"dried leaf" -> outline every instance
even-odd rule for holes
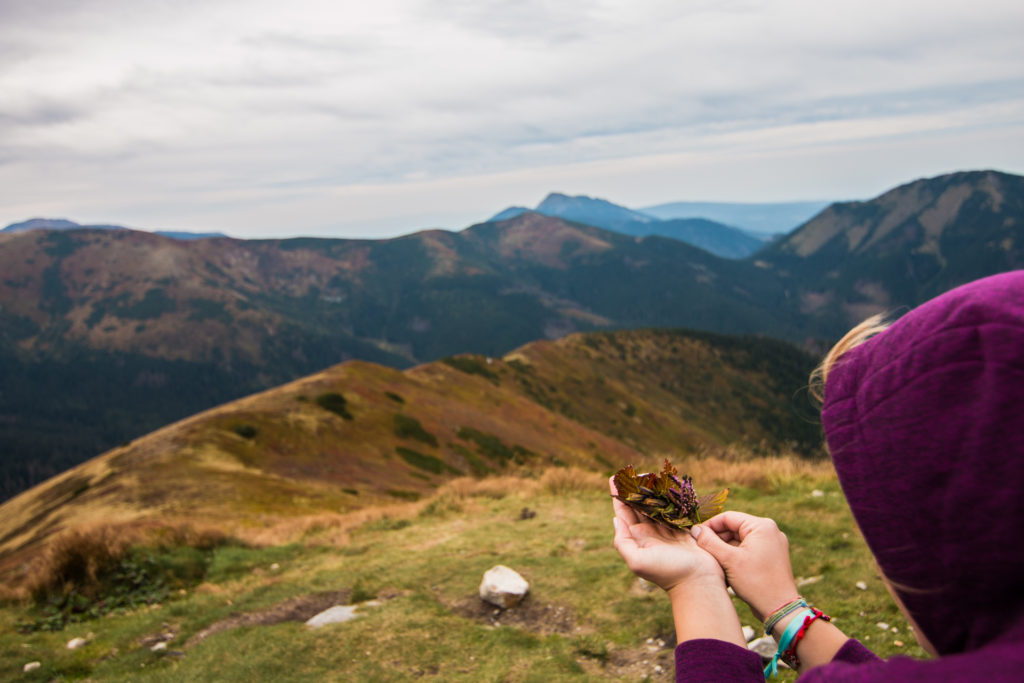
[[[628,465],[617,472],[613,480],[617,491],[616,498],[644,516],[671,529],[687,529],[721,512],[728,494],[728,489],[698,497],[693,488],[691,478],[686,475],[680,476],[676,468],[666,459],[660,474],[649,473],[637,475],[633,466]]]

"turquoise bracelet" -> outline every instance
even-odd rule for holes
[[[815,617],[814,613],[810,608],[806,608],[797,613],[792,620],[791,620],[780,638],[778,648],[776,653],[764,670],[766,680],[777,676],[778,662],[783,653],[789,649],[791,642],[802,626],[804,621],[808,617]]]

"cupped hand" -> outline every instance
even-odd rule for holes
[[[634,573],[668,591],[685,582],[711,580],[720,584],[724,581],[722,569],[714,557],[700,548],[689,532],[670,529],[644,518],[618,499],[613,498],[615,535],[614,546]],[[612,478],[609,483],[611,494],[617,493]]]
[[[763,620],[769,612],[796,598],[798,594],[791,567],[788,539],[773,520],[735,511],[728,511],[717,515],[693,530],[697,535],[697,544],[713,556],[724,570],[726,579],[737,595],[749,605],[757,618]]]

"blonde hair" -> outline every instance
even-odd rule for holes
[[[828,376],[840,358],[844,354],[887,329],[891,323],[885,314],[876,314],[859,323],[848,332],[832,347],[818,366],[812,371],[809,381],[809,392],[819,403],[823,403],[825,386]]]

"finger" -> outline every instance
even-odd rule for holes
[[[691,533],[695,538],[697,545],[709,553],[724,567],[728,564],[738,550],[733,546],[719,538],[719,536],[710,529],[705,528],[706,522],[705,525],[697,525],[691,529]]]
[[[632,534],[629,526],[616,516],[613,520],[614,532],[613,546],[627,562],[627,567],[630,560],[639,549],[639,546]]]
[[[708,519],[708,520],[702,524],[717,533],[722,532],[731,532],[735,538],[742,540],[756,521],[762,519],[749,514],[737,511],[726,511]]]
[[[627,505],[618,499],[613,497],[612,502],[615,515],[629,525],[635,525],[641,521],[636,512]],[[614,483],[613,478],[609,478],[609,489],[614,497],[616,490]]]

